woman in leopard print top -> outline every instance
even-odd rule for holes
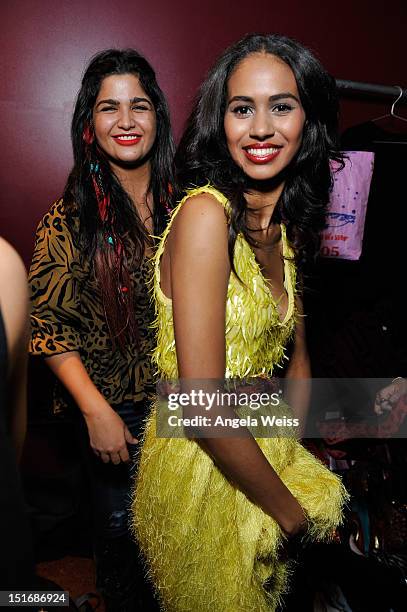
[[[149,355],[155,344],[150,324],[153,315],[147,285],[149,258],[153,245],[151,236],[158,236],[164,228],[169,209],[173,145],[167,104],[148,62],[134,50],[105,50],[93,58],[84,75],[72,121],[74,165],[61,200],[57,201],[39,224],[30,274],[32,310],[31,353],[43,356],[60,383],[54,396],[54,411],[61,411],[69,404],[74,405],[80,420],[95,512],[95,553],[98,588],[105,598],[107,610],[155,609],[155,603],[144,580],[142,568],[136,567],[138,555],[128,531],[128,506],[131,478],[130,457],[134,458],[153,389],[153,374]]]
[[[153,316],[147,285],[150,269],[149,258],[144,258],[139,266],[132,267],[130,272],[134,291],[134,307],[139,335],[138,346],[134,343],[127,343],[122,351],[114,345],[109,332],[100,291],[90,260],[83,257],[78,243],[79,221],[77,216],[70,219],[76,221],[77,231],[73,233],[68,223],[63,199],[56,201],[37,227],[35,248],[30,271],[30,286],[32,306],[31,317],[31,353],[48,358],[52,356],[73,353],[78,353],[85,368],[95,386],[111,406],[121,405],[124,401],[146,402],[153,391],[153,370],[149,354],[154,346],[154,339],[151,327]],[[57,380],[53,401],[54,413],[61,413],[76,406],[66,388]]]

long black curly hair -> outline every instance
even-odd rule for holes
[[[75,232],[75,218],[79,217],[78,244],[82,257],[90,261],[101,295],[107,323],[113,343],[123,348],[127,342],[137,340],[137,324],[135,318],[133,289],[130,277],[130,269],[141,264],[146,246],[150,239],[133,201],[124,189],[111,167],[108,158],[95,140],[92,124],[92,113],[103,79],[111,75],[131,74],[137,76],[142,87],[151,100],[155,109],[157,130],[154,144],[149,154],[151,176],[148,192],[152,194],[154,235],[158,236],[165,227],[172,198],[174,148],[167,102],[157,82],[153,68],[143,56],[133,49],[108,49],[94,56],[85,71],[77,98],[71,126],[74,166],[68,178],[63,197],[68,223]]]
[[[175,156],[177,179],[185,188],[204,185],[209,181],[227,196],[231,205],[231,215],[229,227],[229,255],[233,271],[233,253],[237,235],[242,232],[248,242],[253,245],[246,222],[247,205],[245,195],[249,188],[249,179],[232,159],[227,147],[224,129],[224,118],[227,101],[227,84],[230,77],[241,61],[252,53],[269,53],[283,60],[293,71],[306,118],[300,150],[284,173],[285,184],[270,223],[283,221],[287,229],[287,235],[293,247],[297,263],[302,264],[316,253],[319,243],[319,235],[324,226],[325,215],[332,183],[330,160],[336,160],[341,167],[343,163],[338,147],[337,127],[338,119],[338,103],[335,82],[309,50],[296,41],[281,35],[249,34],[226,50],[214,65],[200,89]]]

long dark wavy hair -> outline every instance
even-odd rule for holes
[[[335,82],[309,50],[294,40],[277,34],[268,35],[252,34],[245,37],[227,49],[212,68],[200,89],[175,156],[177,178],[184,187],[201,186],[209,181],[227,196],[231,205],[231,215],[229,227],[229,257],[233,271],[233,253],[237,235],[242,232],[249,244],[254,245],[246,223],[247,202],[244,195],[250,188],[250,180],[236,164],[228,151],[224,129],[224,118],[227,101],[227,84],[230,77],[241,61],[252,53],[267,53],[275,55],[285,62],[293,71],[306,118],[300,150],[284,172],[285,184],[270,223],[283,221],[287,229],[287,235],[293,247],[297,263],[302,264],[316,253],[319,243],[319,234],[323,228],[332,180],[329,161],[334,159],[342,165],[342,157],[338,150],[337,128],[338,116],[338,103]]]
[[[94,56],[85,71],[77,98],[72,121],[71,131],[74,159],[74,166],[68,178],[63,195],[68,224],[74,232],[79,218],[78,245],[83,258],[91,262],[91,268],[100,291],[108,328],[113,344],[124,350],[126,342],[137,341],[138,333],[134,307],[134,292],[129,271],[140,265],[150,239],[133,201],[124,189],[111,167],[108,158],[98,145],[93,132],[92,117],[93,109],[104,78],[111,75],[131,74],[137,76],[142,87],[151,100],[155,109],[157,129],[155,141],[149,156],[151,175],[148,193],[152,195],[154,235],[158,236],[165,227],[172,198],[171,193],[174,183],[172,168],[174,151],[169,112],[166,100],[157,82],[154,71],[146,59],[133,49],[108,49]]]

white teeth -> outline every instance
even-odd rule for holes
[[[122,135],[120,136],[116,136],[117,139],[126,140],[133,140],[137,138],[137,136],[131,135]]]
[[[269,147],[271,148],[260,148],[262,149],[256,148],[251,148],[247,149],[248,153],[251,155],[259,157],[265,157],[274,153],[279,149],[274,147],[273,148]]]

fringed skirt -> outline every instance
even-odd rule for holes
[[[279,560],[279,550],[285,540],[278,523],[253,503],[223,475],[206,452],[193,440],[155,437],[155,409],[147,424],[133,502],[133,526],[163,608],[167,612],[269,612],[275,610],[287,585],[289,571],[286,563]],[[343,503],[348,496],[340,480],[293,438],[258,438],[257,441],[265,456],[306,512],[310,521],[309,537],[316,540],[328,539],[341,521]]]

